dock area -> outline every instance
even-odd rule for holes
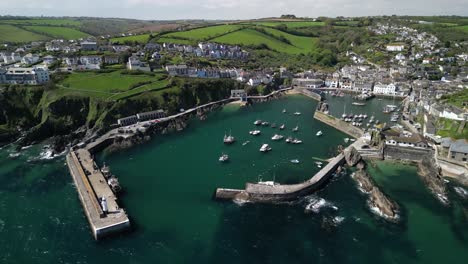
[[[81,202],[92,231],[94,238],[97,240],[109,235],[121,232],[130,228],[130,222],[125,210],[118,205],[117,198],[107,183],[106,179],[93,160],[89,151],[85,149],[79,149],[69,153],[66,158],[67,164],[77,189],[79,196]],[[103,208],[102,203],[104,197],[107,206]]]

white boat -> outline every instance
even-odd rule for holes
[[[225,144],[231,144],[235,142],[235,138],[230,134],[228,137],[225,133],[224,138],[223,140]]]
[[[286,113],[287,112],[285,108],[284,110],[283,108],[282,113]]]
[[[291,143],[296,144],[301,144],[302,142],[302,140],[297,139],[293,139],[291,142]]]
[[[298,116],[301,115],[301,112],[300,112],[297,111],[293,114]]]
[[[297,159],[293,159],[289,161],[292,162],[290,163],[297,164],[301,162]]]
[[[243,146],[248,145],[246,144],[250,143],[250,141],[246,141],[241,145]]]
[[[293,140],[293,138],[291,137],[287,137],[289,138],[286,138],[285,142],[287,143],[291,143]]]
[[[358,102],[353,102],[352,105],[360,106],[364,106],[367,104]]]
[[[252,135],[256,136],[257,135],[261,134],[261,131],[259,130],[252,130],[254,131],[249,131],[249,134]]]
[[[299,129],[299,127],[297,126],[291,130],[294,132],[297,132]]]
[[[219,161],[221,162],[225,162],[229,160],[229,156],[227,154],[223,154],[219,157]]]
[[[324,164],[322,162],[319,161],[315,162],[315,163],[320,166],[320,165]]]
[[[271,139],[275,141],[283,139],[285,137],[283,135],[275,134]]]
[[[278,128],[281,130],[283,130],[285,127],[285,125],[283,124]]]
[[[275,182],[273,181],[259,181],[258,184],[266,185],[270,186],[274,186],[275,184]]]
[[[353,139],[350,139],[351,142],[355,142],[357,140]]]
[[[259,126],[257,125],[261,125],[262,123],[262,121],[261,120],[257,120],[252,124]]]
[[[268,126],[269,124],[269,122],[265,121],[260,124],[263,126]]]
[[[323,133],[322,131],[318,131],[316,134],[316,136],[320,136],[324,134]]]
[[[347,143],[349,142],[349,138],[344,138],[344,142]]]
[[[259,150],[261,151],[259,152],[267,152],[271,150],[271,147],[267,144],[263,144]]]

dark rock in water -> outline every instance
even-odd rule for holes
[[[437,168],[436,162],[433,157],[426,156],[418,165],[418,173],[422,178],[423,181],[426,185],[436,196],[439,200],[445,204],[449,203],[447,196],[447,189],[444,181],[441,175],[439,166]]]
[[[358,170],[353,177],[356,180],[363,191],[369,194],[368,203],[369,201],[370,206],[376,208],[385,218],[390,219],[396,219],[398,215],[398,205],[393,201],[392,201],[377,187],[372,179],[365,170]],[[361,167],[366,165],[358,165]]]
[[[346,149],[345,148],[344,155],[348,166],[355,166],[360,160],[361,162],[361,156],[357,150],[352,146]]]

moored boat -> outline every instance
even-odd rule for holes
[[[318,131],[316,134],[316,136],[320,136],[324,134],[323,133],[322,131]]]
[[[229,160],[229,156],[228,155],[223,153],[219,158],[220,163],[221,162],[225,162]]]
[[[271,139],[275,141],[277,141],[283,139],[284,136],[283,135],[275,134]]]
[[[271,151],[271,147],[267,144],[263,144],[259,150],[261,152],[266,152]]]

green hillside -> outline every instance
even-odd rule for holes
[[[72,39],[76,39],[83,38],[89,36],[89,35],[76,29],[72,28],[53,26],[25,26],[24,28],[30,31],[48,36],[55,38]]]
[[[33,41],[46,40],[47,38],[46,36],[37,34],[32,32],[21,29],[12,25],[0,24],[0,42],[29,42]]]
[[[282,21],[265,21],[258,22],[254,21],[250,23],[247,24],[250,24],[271,27],[275,27],[280,25],[284,25],[288,27],[289,28],[298,28],[309,27],[324,26],[325,24],[324,22],[316,21],[294,21],[290,22]]]
[[[80,26],[81,22],[76,20],[68,19],[55,18],[51,19],[39,19],[41,18],[33,19],[22,19],[18,18],[20,19],[8,19],[6,20],[0,19],[0,23],[3,24],[7,24],[28,25],[41,25],[60,26]]]
[[[166,34],[165,37],[181,38],[190,40],[194,40],[199,41],[208,40],[227,33],[238,30],[242,26],[236,25],[220,25],[218,26],[213,26],[201,28],[185,31]]]
[[[279,52],[291,54],[296,54],[313,52],[316,48],[316,39],[308,37],[301,37],[281,32],[281,31],[266,28],[265,30],[270,34],[265,34],[254,29],[245,29],[224,35],[220,37],[210,40],[215,42],[233,45],[250,46],[255,46],[259,47],[263,45],[267,46],[270,49]],[[291,43],[287,43],[274,36],[283,36]]]
[[[143,44],[147,43],[150,37],[150,34],[144,34],[140,35],[129,36],[113,38],[111,40],[112,43],[117,44],[123,44],[128,41],[135,42]]]

